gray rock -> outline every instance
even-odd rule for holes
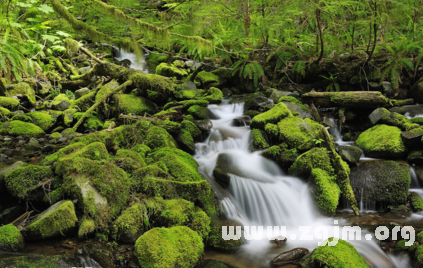
[[[252,120],[250,116],[246,115],[243,115],[243,116],[233,119],[233,125],[236,126],[241,127],[245,126],[249,126],[250,125]]]
[[[7,162],[9,159],[6,155],[2,154],[0,154],[0,162]]]
[[[89,70],[90,72],[91,67],[89,66],[85,67],[83,67],[78,69],[78,74],[81,75],[82,75],[88,72]]]
[[[408,155],[407,159],[408,163],[413,164],[411,165],[416,165],[420,166],[423,165],[423,151],[413,151]]]
[[[75,94],[75,99],[78,99],[87,94],[91,92],[90,91],[88,88],[83,88],[76,90],[74,94]]]
[[[33,150],[31,151],[41,150],[41,145],[37,142],[30,142],[25,146],[26,150]]]
[[[12,138],[8,137],[4,138],[4,141],[12,141]]]
[[[386,81],[383,81],[382,83],[383,93],[384,95],[391,96],[393,93],[393,88],[391,83]]]
[[[192,70],[194,70],[200,66],[200,63],[196,61],[190,60],[188,61],[187,62],[186,60],[185,65],[188,67]]]
[[[56,142],[60,143],[64,143],[68,141],[68,138],[63,138],[65,137],[61,138]]]
[[[362,152],[358,147],[352,146],[339,146],[337,147],[338,153],[344,161],[345,161],[349,164],[354,165],[358,162],[362,154]]]
[[[308,110],[304,108],[304,111],[302,108],[299,104],[291,102],[285,101],[283,101],[283,102],[292,113],[299,113],[302,118],[312,118],[312,116]]]
[[[54,150],[54,146],[50,145],[45,145],[47,146],[42,147],[42,151],[45,153],[53,152]]]
[[[300,259],[309,254],[309,250],[305,248],[294,248],[294,249],[284,252],[275,257],[272,261],[273,266],[280,266],[299,261]]]
[[[272,90],[273,90],[270,95],[269,98],[272,99],[275,104],[277,104],[278,103],[280,98],[285,96],[291,96],[292,92],[290,91],[282,91],[271,89]]]
[[[213,125],[211,121],[212,120],[206,119],[199,121],[196,122],[196,126],[202,131],[208,131],[212,129]]]
[[[393,112],[403,115],[407,112],[407,109],[405,107],[399,106],[395,106],[397,107],[393,107],[388,110],[391,112]]]
[[[56,104],[56,103],[51,105],[53,110],[64,111],[68,109],[70,105],[68,100],[63,99],[61,100]]]
[[[411,150],[421,148],[423,147],[422,141],[423,133],[423,129],[419,128],[417,128],[409,131],[405,131],[401,133],[402,142],[403,141],[405,146]]]

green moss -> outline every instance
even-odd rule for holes
[[[74,152],[61,156],[57,161],[55,173],[60,175],[64,175],[68,173],[68,169],[72,169],[73,168],[70,164],[74,159],[79,158],[84,158],[94,160],[101,160],[108,159],[109,155],[107,150],[104,144],[100,142],[94,142],[78,150],[75,149],[81,147],[79,146],[75,147],[74,150],[70,149],[69,152],[74,151]]]
[[[151,128],[146,132],[145,144],[150,148],[153,150],[163,147],[174,148],[176,147],[175,142],[173,138],[165,129],[155,126]]]
[[[351,140],[351,136],[350,133],[345,133],[343,136],[343,140],[347,141]]]
[[[182,149],[188,152],[189,153],[194,153],[195,148],[194,144],[194,140],[191,134],[188,130],[184,129],[183,129],[179,135],[178,134],[177,140]]]
[[[301,110],[307,113],[311,112],[310,111],[303,103],[294,97],[290,96],[284,96],[279,99],[279,103],[282,102],[289,102],[297,104],[300,106]]]
[[[411,246],[407,246],[404,244],[408,241],[406,240],[402,240],[398,241],[395,245],[395,250],[399,251],[402,250],[407,250],[411,247],[415,247],[415,244],[414,244]]]
[[[135,146],[131,148],[131,150],[136,152],[140,154],[142,157],[146,157],[146,155],[152,150],[146,145],[142,144],[139,144],[135,145]]]
[[[48,167],[32,165],[28,165],[14,170],[8,174],[5,178],[6,186],[9,192],[14,196],[22,200],[34,200],[39,196],[33,191],[39,188],[39,183],[46,181],[52,178],[53,174],[52,170]]]
[[[26,96],[30,103],[35,107],[36,105],[35,92],[31,87],[30,85],[24,82],[20,82],[22,83],[15,84],[13,87],[13,89],[8,90],[7,96],[12,96],[21,95]]]
[[[0,117],[2,117],[9,116],[11,113],[8,109],[1,107],[0,108]]]
[[[207,92],[203,97],[203,99],[208,101],[208,102],[213,104],[217,104],[221,103],[221,102],[223,98],[223,94],[221,90],[215,87],[210,87]]]
[[[187,101],[182,101],[178,102],[178,105],[182,105],[182,107],[186,110],[187,110],[191,107],[194,106],[207,107],[209,104],[210,103],[206,100],[185,100]]]
[[[43,202],[52,204],[58,202],[63,196],[65,192],[63,188],[61,187],[58,188],[47,194],[43,197]]]
[[[169,77],[176,77],[180,79],[181,78],[188,75],[187,71],[183,69],[180,69],[173,65],[174,64],[161,63],[156,67],[155,72],[156,74]]]
[[[256,116],[252,119],[251,127],[264,129],[266,124],[269,123],[277,123],[282,119],[290,115],[290,111],[289,110],[284,103],[278,103],[278,104],[268,111]]]
[[[363,149],[366,156],[373,157],[401,157],[405,153],[407,149],[403,143],[401,136],[401,131],[398,127],[383,125],[377,125],[371,128],[360,134],[360,135],[356,141],[356,145]]]
[[[259,150],[263,150],[267,148],[269,148],[269,144],[267,143],[265,138],[263,136],[262,132],[258,129],[253,129],[251,133],[252,135],[252,150],[254,151]]]
[[[315,268],[319,267],[334,268],[371,268],[365,260],[357,251],[351,244],[341,239],[340,238],[335,246],[331,246],[327,245],[318,247],[310,254],[301,260],[302,267],[308,267]],[[333,238],[330,238],[326,241],[333,242]]]
[[[55,84],[56,84],[62,80],[61,76],[55,72],[49,71],[47,74],[47,79],[51,82]]]
[[[84,147],[86,145],[83,143],[76,143],[69,145],[61,149],[55,153],[47,156],[41,161],[41,165],[51,165],[55,162],[61,157],[72,153]]]
[[[97,102],[105,96],[110,93],[115,89],[119,87],[119,84],[116,79],[114,79],[104,85],[100,88],[95,96],[95,101]]]
[[[135,237],[135,241],[147,228],[148,224],[144,228],[144,224],[148,222],[148,217],[147,210],[145,204],[136,203],[122,212],[122,213],[116,220],[113,224],[112,228],[112,232],[114,236],[118,239],[122,236]]]
[[[180,133],[181,129],[181,124],[176,122],[174,122],[168,119],[164,120],[159,120],[155,122],[153,122],[155,125],[163,128],[169,133],[173,135]]]
[[[34,222],[25,228],[25,232],[30,234],[33,238],[46,238],[55,236],[60,234],[64,235],[64,233],[75,227],[78,220],[75,213],[75,209],[72,201],[62,201],[55,204],[45,211],[38,215]]]
[[[206,107],[204,107],[197,105],[193,105],[195,106],[191,106],[187,111],[189,113],[196,119],[204,119],[208,118],[208,111]]]
[[[103,123],[96,115],[96,113],[90,113],[92,114],[88,115],[84,121],[83,126],[88,129],[91,130],[98,130],[103,128]],[[77,112],[72,116],[77,120],[78,120],[82,117],[84,113]]]
[[[417,193],[413,192],[411,194],[411,205],[414,211],[419,212],[419,211],[423,211],[423,201],[419,195]]]
[[[423,125],[423,117],[417,117],[410,119],[411,122],[416,124]]]
[[[28,123],[16,120],[17,121],[12,121],[4,123],[0,128],[0,134],[4,135],[21,136],[39,136],[45,134],[43,130],[39,127],[31,123]]]
[[[400,114],[395,112],[391,112],[384,108],[379,108],[372,112],[372,113],[369,117],[370,119],[375,118],[376,120],[379,119],[377,123],[381,123],[398,127],[405,131],[408,131],[415,128],[419,127],[419,125],[412,122],[411,120],[404,116]]]
[[[192,122],[187,120],[183,120],[181,123],[181,128],[187,130],[192,136],[194,138],[200,135],[201,134],[201,130]]]
[[[312,170],[311,174],[313,179],[314,190],[314,199],[316,204],[320,211],[327,215],[334,214],[337,207],[340,196],[341,191],[336,183],[334,176],[329,176],[328,172],[324,170],[316,168]]]
[[[80,240],[84,239],[90,234],[94,232],[96,228],[96,224],[95,224],[94,220],[86,217],[84,217],[81,223],[78,232],[78,236]]]
[[[12,224],[8,224],[1,227],[0,228],[0,249],[1,251],[12,252],[23,250],[24,244],[24,240],[22,235],[18,229],[13,225]]]
[[[148,74],[137,72],[131,75],[130,75],[128,80],[132,80],[135,87],[140,89],[144,89],[141,95],[145,97],[154,102],[162,102],[167,100],[174,95],[176,86],[171,79],[163,76],[152,74]]]
[[[152,65],[157,65],[163,62],[166,62],[167,60],[167,55],[160,55],[151,53],[146,57],[146,61],[149,63],[154,64]]]
[[[232,253],[239,249],[239,248],[243,243],[241,239],[237,240],[224,240],[222,237],[222,226],[234,226],[234,228],[236,228],[235,226],[242,226],[236,222],[225,221],[217,220],[216,219],[212,222],[209,235],[206,241],[207,245],[212,247],[220,251],[222,251],[226,253]]]
[[[167,229],[165,228],[155,228],[147,232],[138,239],[135,245],[135,254],[141,266],[147,268],[172,268],[177,266],[183,268],[190,268],[194,266],[201,256],[203,254],[204,248],[201,237],[194,231],[184,226],[178,226]]]
[[[319,169],[328,172],[330,172],[332,168],[331,165],[331,161],[327,151],[321,148],[314,148],[309,151],[300,155],[294,163],[289,169],[289,174],[299,176],[308,177],[311,173],[313,169]]]
[[[198,173],[197,169],[198,165],[193,157],[187,153],[175,148],[162,148],[150,154],[150,157],[156,161],[160,161],[164,163],[168,169],[171,175],[175,181],[184,181],[189,182],[196,181],[200,181],[204,180],[202,176]]]
[[[69,103],[71,104],[69,108],[74,109],[76,109],[82,112],[84,112],[88,110],[94,103],[96,93],[95,91],[91,91],[91,92],[83,96],[76,100],[73,100]]]
[[[117,94],[113,96],[118,105],[117,107],[119,111],[124,113],[125,114],[140,115],[144,115],[144,113],[148,112],[153,113],[157,110],[157,106],[154,103],[143,97],[136,96],[129,94]]]
[[[46,131],[50,129],[56,122],[56,118],[48,112],[46,111],[41,111],[37,112],[31,112],[27,114],[29,116],[34,120],[35,124],[39,126],[43,131]]]
[[[51,103],[52,107],[54,105],[59,105],[62,101],[66,101],[69,102],[69,98],[64,94],[59,94],[59,95],[55,97],[53,101]]]
[[[59,139],[63,136],[59,133],[57,132],[52,133],[49,137],[51,139]]]
[[[14,110],[14,109],[18,107],[20,103],[19,101],[13,98],[9,97],[4,97],[0,96],[0,106],[10,109]]]
[[[305,144],[311,140],[318,137],[321,132],[321,125],[312,120],[307,118],[303,119],[294,116],[290,116],[281,120],[278,124],[279,131],[280,135],[280,139],[284,141],[292,148],[297,148],[302,145]],[[307,146],[308,148],[303,149],[309,149],[310,146]]]
[[[64,124],[69,127],[72,123],[74,119],[73,116],[77,111],[76,109],[68,109],[66,110],[65,110],[63,114],[64,120]]]
[[[18,115],[14,115],[11,119],[12,121],[14,120],[18,120],[24,122],[32,123],[32,118],[24,114],[16,114]]]
[[[216,75],[215,74],[204,71],[202,71],[198,73],[194,81],[197,86],[206,89],[212,87],[218,87],[220,83],[219,82],[219,77]]]
[[[141,155],[135,151],[123,149],[119,149],[116,154],[116,156],[112,161],[112,163],[117,164],[123,168],[126,172],[132,172],[138,169],[146,166],[145,162]]]

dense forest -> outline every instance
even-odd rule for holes
[[[423,0],[356,0],[212,0],[0,0],[0,267],[73,267],[210,268],[315,267],[341,268],[423,267],[423,149],[423,92]],[[271,233],[267,226],[285,226],[285,232]],[[314,237],[304,240],[303,226],[309,226]],[[256,231],[255,226],[264,226],[264,232]],[[360,232],[346,234],[347,228]]]

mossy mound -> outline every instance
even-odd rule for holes
[[[143,97],[136,96],[131,94],[117,94],[113,96],[115,97],[114,98],[117,103],[117,110],[119,114],[122,113],[126,114],[139,115],[144,115],[144,113],[148,112],[152,114],[157,110],[157,106],[154,103]]]
[[[39,111],[35,112],[31,112],[26,114],[32,118],[34,123],[41,128],[45,132],[52,128],[52,126],[56,123],[57,117],[56,117],[48,112],[46,111]]]
[[[82,240],[83,239],[84,239],[90,234],[94,232],[96,228],[96,225],[94,220],[86,217],[84,217],[79,227],[78,234],[78,238]]]
[[[18,107],[20,103],[17,99],[9,97],[4,97],[0,96],[0,106],[3,107],[14,110],[14,109]]]
[[[146,155],[150,152],[151,152],[151,149],[146,145],[142,144],[139,144],[135,145],[135,146],[131,148],[131,150],[136,152],[140,154],[143,158],[147,156]]]
[[[93,113],[92,113],[86,117],[82,125],[83,125],[83,127],[89,130],[93,130],[93,131],[102,129],[103,127],[103,122],[97,117],[95,112]],[[82,117],[84,113],[77,112],[72,116],[77,120],[78,120]]]
[[[84,112],[86,111],[94,104],[96,93],[97,92],[93,91],[85,95],[76,100],[73,100],[69,103],[71,104],[69,108],[74,109],[76,109],[82,112]]]
[[[53,237],[60,235],[63,235],[75,227],[78,220],[75,213],[75,209],[72,201],[63,200],[53,205],[49,208],[37,216],[37,218],[28,226],[24,230],[26,236],[29,240],[44,238],[42,239]]]
[[[112,226],[112,231],[115,237],[125,243],[135,243],[138,238],[142,235],[147,228],[149,224],[148,219],[149,219],[146,206],[142,203],[136,203],[122,212],[122,213],[115,221]]]
[[[147,232],[138,239],[135,245],[135,254],[141,266],[147,268],[174,268],[172,267],[190,268],[194,266],[203,253],[204,247],[201,237],[194,231],[184,226],[179,226],[166,229],[168,228],[155,228]]]
[[[116,79],[111,80],[111,81],[104,85],[100,88],[95,96],[95,101],[97,102],[105,96],[110,93],[115,89],[119,87],[120,84],[118,83]]]
[[[64,111],[69,108],[70,104],[69,102],[70,102],[69,98],[64,94],[59,94],[59,95],[55,97],[51,104],[52,109],[62,111]]]
[[[283,119],[277,124],[277,128],[265,128],[266,132],[273,136],[277,133],[279,134],[279,139],[287,144],[291,148],[299,148],[302,144],[303,150],[309,149],[314,145],[309,142],[313,139],[318,138],[321,132],[321,125],[314,121],[308,118],[304,119],[293,116],[288,116]]]
[[[176,147],[176,143],[172,136],[164,129],[160,127],[154,126],[153,125],[146,133],[145,144],[150,148],[153,150],[156,149],[163,147],[174,148]]]
[[[16,121],[12,121],[4,123],[0,128],[0,134],[2,135],[23,136],[29,136],[36,137],[45,134],[45,132],[39,127],[31,123],[23,122],[24,121],[14,120]]]
[[[331,176],[324,170],[316,168],[312,170],[311,175],[312,180],[311,180],[313,187],[313,195],[315,203],[319,210],[323,213],[327,215],[334,214],[336,209],[338,205],[339,200],[341,191],[339,187],[336,183],[336,176]]]
[[[73,122],[74,119],[73,116],[77,111],[76,109],[68,109],[64,111],[63,115],[64,125],[69,127]]]
[[[186,70],[182,69],[180,69],[174,65],[173,64],[161,63],[156,67],[155,72],[156,74],[168,77],[177,77],[178,79],[182,79],[181,78],[188,75],[188,73]]]
[[[299,155],[299,154],[296,149],[287,149],[287,148],[286,144],[282,144],[279,146],[276,145],[271,147],[262,153],[262,156],[272,160],[279,164],[282,168],[286,169],[290,167],[297,159]]]
[[[55,162],[61,157],[66,155],[71,154],[76,151],[80,150],[81,148],[85,147],[85,144],[83,143],[74,143],[72,144],[67,146],[61,149],[55,153],[47,156],[41,161],[41,165],[51,165]]]
[[[314,148],[302,154],[301,154],[289,169],[289,175],[300,176],[307,178],[310,176],[313,169],[320,169],[327,172],[331,172],[331,161],[327,151],[322,148]]]
[[[1,227],[0,228],[0,250],[2,251],[11,252],[15,252],[23,250],[24,246],[25,246],[24,239],[22,235],[18,229],[13,225],[12,224],[8,224]]]
[[[147,55],[146,60],[148,63],[154,65],[154,66],[159,64],[163,62],[166,62],[168,57],[167,55],[160,55],[151,53]],[[157,51],[154,52],[158,53]]]
[[[143,90],[138,91],[137,95],[143,96],[152,101],[157,103],[167,101],[169,97],[173,97],[176,90],[176,86],[172,80],[172,79],[160,75],[150,74],[146,74],[137,72],[129,76],[128,80],[132,80],[134,85],[138,88]]]
[[[301,266],[303,267],[318,268],[322,267],[331,268],[370,268],[369,264],[365,260],[357,251],[351,244],[341,239],[340,238],[335,246],[331,246],[327,245],[318,247],[310,254],[305,257],[301,260]],[[330,238],[322,243],[328,242],[332,242],[334,238]]]
[[[377,125],[361,133],[356,141],[356,145],[363,149],[365,155],[369,157],[382,158],[397,158],[403,156],[407,151],[401,137],[401,130],[397,127],[380,124],[382,125]]]
[[[117,164],[123,169],[127,172],[132,172],[138,169],[146,166],[145,162],[141,155],[138,153],[134,151],[125,149],[119,149],[116,154],[116,156],[112,161],[112,163]]]
[[[0,117],[5,117],[10,115],[11,114],[10,110],[6,109],[7,108],[0,107]]]
[[[5,178],[6,187],[11,194],[17,198],[23,200],[34,200],[42,198],[44,192],[39,184],[53,178],[53,172],[49,167],[32,165],[28,165],[14,170],[8,174]]]
[[[150,157],[156,161],[160,161],[164,163],[168,169],[171,175],[175,181],[188,182],[201,181],[205,179],[199,174],[197,170],[198,164],[192,156],[187,153],[175,148],[162,148],[150,154],[149,158]]]
[[[419,125],[413,122],[405,116],[395,112],[391,112],[388,110],[384,108],[379,108],[375,110],[369,115],[369,121],[371,126],[373,126],[377,124],[384,124],[388,125],[395,126],[402,129],[404,131],[408,131],[415,128],[419,127]]]
[[[198,120],[205,119],[209,118],[208,109],[205,107],[204,107],[197,105],[193,105],[186,111],[196,119],[200,119]]]
[[[197,87],[207,89],[213,87],[217,87],[220,85],[219,78],[218,76],[212,73],[204,71],[202,71],[198,73],[194,81],[197,86]]]
[[[13,120],[17,120],[19,121],[31,123],[33,122],[32,118],[24,114],[17,114],[15,115],[11,118],[12,122]]]
[[[14,96],[21,95],[26,97],[31,104],[32,104],[35,108],[36,104],[35,92],[28,83],[22,82],[21,83],[15,84],[12,89],[8,90],[7,95],[10,96]]]
[[[211,230],[209,236],[206,241],[206,245],[210,246],[219,251],[227,253],[232,253],[238,250],[243,243],[241,239],[237,240],[224,240],[222,237],[222,226],[234,226],[235,232],[237,226],[242,226],[241,224],[235,221],[227,220],[213,219],[211,226]]]
[[[417,193],[413,192],[412,191],[410,198],[411,207],[412,207],[415,212],[423,211],[423,201],[419,195]]]
[[[272,123],[276,124],[277,123],[282,119],[290,115],[290,111],[289,110],[284,103],[278,103],[278,104],[268,111],[263,113],[256,116],[252,119],[251,127],[264,129],[267,123]]]
[[[208,102],[213,104],[217,104],[221,103],[221,102],[223,98],[223,94],[221,90],[215,87],[211,87],[203,97],[203,99],[208,101]]]
[[[0,259],[0,267],[8,267],[31,268],[59,268],[84,267],[85,262],[80,257],[73,255],[43,255],[38,256],[28,255],[30,256],[25,256],[9,257]]]

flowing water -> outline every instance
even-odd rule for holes
[[[138,56],[134,53],[129,52],[123,49],[120,49],[120,50],[116,48],[117,54],[115,57],[115,59],[120,61],[124,60],[128,60],[131,62],[130,63],[129,67],[133,69],[139,70],[145,73],[149,73],[150,71],[147,64],[145,59],[147,55]]]
[[[232,123],[233,119],[243,115],[243,103],[230,104],[227,99],[220,105],[209,105],[209,109],[218,119],[212,120],[213,126],[210,136],[203,143],[197,143],[195,158],[199,164],[199,171],[211,177],[219,155],[223,153],[230,156],[232,166],[238,170],[242,170],[242,174],[230,174],[229,196],[221,200],[222,209],[228,218],[238,220],[245,226],[264,226],[263,239],[247,241],[237,253],[241,259],[248,262],[250,267],[267,267],[271,259],[279,253],[298,247],[305,247],[311,251],[318,246],[318,239],[314,238],[308,241],[299,240],[302,234],[298,226],[311,226],[309,234],[314,235],[313,229],[320,226],[326,227],[328,231],[328,237],[337,236],[334,227],[348,224],[343,220],[339,221],[319,215],[311,199],[308,186],[302,179],[288,176],[273,162],[262,157],[259,152],[250,152],[250,136],[251,132],[249,127],[235,127]],[[367,241],[364,237],[369,231],[363,230],[361,240],[350,241],[363,256],[375,267],[410,267],[408,258],[386,255],[380,248],[375,240]],[[266,230],[267,226],[286,226],[286,236],[288,240],[284,246],[276,249],[275,244],[271,244],[267,238]]]

